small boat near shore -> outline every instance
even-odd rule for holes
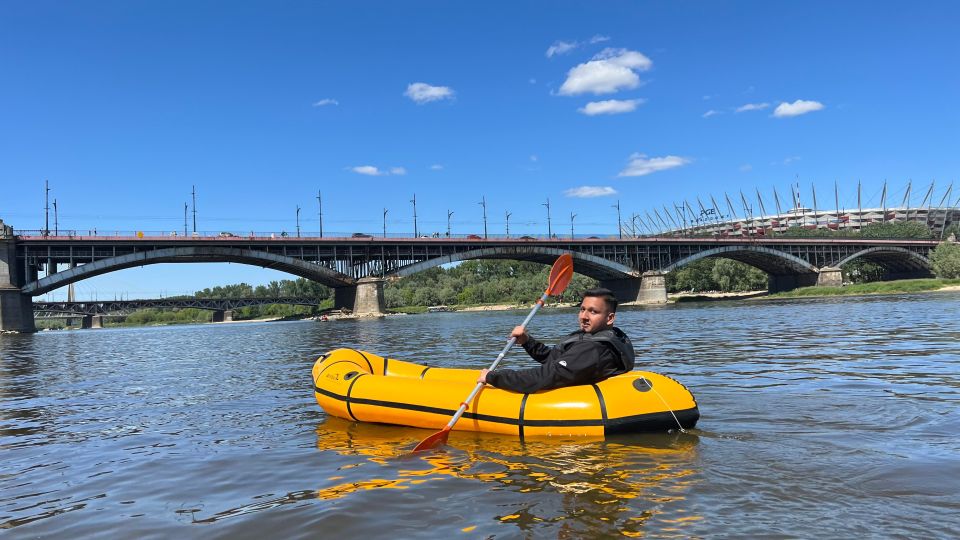
[[[695,398],[687,388],[670,377],[646,371],[631,371],[595,384],[562,388],[530,394],[522,394],[487,386],[473,399],[455,430],[489,432],[523,437],[538,436],[602,436],[620,433],[655,432],[694,427],[700,416]],[[480,370],[431,367],[380,356],[367,352],[343,348],[324,354],[315,363],[312,370],[315,397],[319,405],[330,415],[354,421],[384,423],[431,429],[437,429],[447,422],[476,384]]]

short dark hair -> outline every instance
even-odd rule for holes
[[[603,288],[594,288],[586,290],[583,294],[583,298],[592,297],[598,297],[605,301],[606,306],[611,313],[616,313],[618,304],[618,301],[614,294],[609,289]]]

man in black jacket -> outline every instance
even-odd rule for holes
[[[634,368],[635,352],[628,336],[613,325],[616,316],[617,300],[608,289],[598,288],[585,291],[578,318],[580,329],[570,335],[554,347],[548,347],[530,336],[522,326],[517,326],[511,334],[533,359],[541,363],[541,367],[519,370],[504,369],[495,371],[482,370],[478,381],[503,389],[524,393],[529,393],[568,386],[592,384],[612,376],[630,371]]]

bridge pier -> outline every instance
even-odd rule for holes
[[[213,310],[212,322],[216,323],[221,322],[233,322],[233,310]]]
[[[386,311],[383,287],[385,280],[377,277],[365,277],[358,280],[356,286],[337,287],[334,291],[334,309],[348,310],[359,316],[383,316]]]
[[[825,286],[838,287],[842,286],[842,272],[840,267],[824,267],[819,270],[816,286]]]
[[[33,314],[33,300],[31,295],[23,294],[21,288],[25,281],[25,269],[17,266],[16,249],[14,239],[0,239],[0,331],[9,331],[23,333],[31,333],[36,331]]]
[[[81,329],[103,329],[103,315],[86,315],[82,317],[81,325]]]
[[[384,292],[383,293],[384,279],[372,277],[366,277],[358,280],[357,282],[354,306],[354,314],[361,316],[383,316],[386,312]]]
[[[667,293],[664,273],[653,271],[643,272],[642,277],[600,281],[600,286],[611,290],[621,303],[650,304],[667,304]]]

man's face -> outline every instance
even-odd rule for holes
[[[615,318],[615,313],[609,311],[604,300],[598,297],[585,297],[582,301],[578,320],[580,325],[581,330],[590,333],[595,333],[612,326]]]

